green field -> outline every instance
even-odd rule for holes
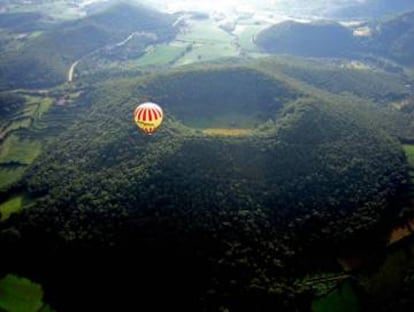
[[[24,139],[20,136],[16,134],[18,130],[31,128],[35,127],[39,128],[39,121],[45,113],[49,110],[53,103],[53,99],[49,97],[34,96],[24,95],[26,104],[23,109],[17,112],[9,125],[3,129],[1,135],[6,138],[0,145],[0,189],[4,189],[20,180],[24,173],[28,165],[32,163],[41,151],[41,147],[40,142],[32,140]]]
[[[407,159],[409,165],[414,168],[414,145],[410,145],[406,144],[407,145],[403,145],[403,148],[405,152]]]
[[[138,66],[146,66],[165,65],[173,63],[176,60],[182,55],[184,54],[186,49],[189,44],[176,43],[172,44],[165,44],[153,46],[147,49],[146,53],[138,60]]]
[[[1,147],[0,154],[0,163],[6,163],[14,161],[19,162],[26,164],[30,164],[39,155],[41,151],[41,147],[39,142],[22,139],[19,136],[12,134],[5,140]]]
[[[193,23],[186,33],[181,34],[177,36],[177,41],[192,44],[192,49],[176,62],[176,66],[184,65],[202,61],[207,61],[225,57],[234,57],[240,55],[237,47],[234,43],[236,39],[233,36],[226,32],[210,21]]]
[[[17,312],[25,312],[52,311],[50,310],[44,310],[45,306],[43,302],[43,291],[41,286],[28,280],[28,279],[9,274],[0,280],[0,311]]]
[[[12,213],[18,212],[22,209],[23,205],[23,196],[16,196],[1,204],[0,207],[1,218],[0,220],[3,221],[7,219]]]
[[[22,129],[28,129],[33,125],[32,121],[34,117],[35,123],[49,110],[53,103],[53,99],[49,97],[25,96],[26,101],[26,105],[21,111],[17,112],[11,121],[9,125],[2,130],[2,135],[5,136],[10,133]]]
[[[22,167],[10,168],[0,168],[0,190],[4,190],[5,189],[11,185],[19,181],[22,177],[26,169],[26,167],[20,166]]]
[[[42,98],[39,103],[38,109],[37,112],[37,117],[40,118],[49,110],[53,103],[53,99],[49,98]]]
[[[36,157],[41,153],[41,146],[39,142],[26,140],[20,138],[16,135],[12,134],[3,143],[0,150],[0,165],[4,164],[0,169],[0,189],[4,189],[20,180],[24,173],[28,165],[32,163]],[[8,165],[8,164],[13,162],[17,162],[23,164],[18,166]]]
[[[312,308],[312,312],[353,312],[360,311],[358,299],[355,294],[351,284],[348,280],[339,287],[334,291],[323,297],[317,299],[313,301]]]
[[[234,45],[230,43],[199,43],[193,45],[193,49],[177,62],[177,65],[184,65],[202,61],[209,61],[221,58],[228,57],[235,57],[239,55],[238,51]]]
[[[31,124],[31,120],[28,118],[24,118],[26,119],[22,119],[14,121],[3,131],[3,133],[7,133],[18,130],[22,129],[26,129],[29,128]]]
[[[408,164],[410,168],[409,169],[409,173],[411,180],[412,183],[414,183],[414,145],[405,144],[403,147],[405,154],[406,155]]]

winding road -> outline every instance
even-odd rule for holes
[[[150,38],[155,40],[157,39],[157,35],[153,33],[147,32],[132,32],[124,39],[114,44],[108,44],[92,51],[79,58],[79,59],[72,63],[68,71],[67,76],[67,82],[73,82],[74,78],[74,74],[76,67],[81,60],[100,51],[100,50],[107,49],[111,50],[111,49],[123,46],[124,45],[130,41],[133,37],[138,36],[142,36]]]
[[[76,61],[71,65],[69,70],[68,73],[67,81],[70,82],[74,81],[73,80],[73,77],[75,68],[79,62],[80,60],[80,59]]]

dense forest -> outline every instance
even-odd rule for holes
[[[371,34],[364,36],[355,36],[352,31],[356,28],[342,26],[338,23],[321,21],[317,22],[304,23],[293,21],[282,22],[265,29],[258,34],[256,38],[257,45],[264,51],[276,54],[286,54],[311,57],[342,57],[362,59],[368,55],[374,55],[388,58],[405,65],[413,65],[412,51],[414,16],[413,11],[399,16],[368,23]]]
[[[11,255],[1,260],[1,270],[24,273],[44,286],[48,302],[59,311],[73,311],[76,307],[95,308],[143,307],[149,304],[155,309],[176,307],[183,311],[221,310],[240,311],[305,310],[309,308],[310,289],[295,286],[295,281],[311,270],[334,265],[336,257],[348,251],[374,249],[382,244],[384,235],[389,229],[388,219],[400,212],[392,205],[396,195],[404,191],[407,181],[405,158],[397,139],[380,126],[381,118],[373,120],[375,107],[347,96],[325,95],[298,81],[287,78],[270,60],[263,71],[259,62],[241,66],[196,66],[146,78],[109,80],[85,95],[89,113],[83,114],[54,140],[50,141],[44,153],[31,167],[22,181],[15,186],[37,200],[30,208],[0,224],[2,248]],[[139,100],[150,98],[162,102],[167,116],[163,128],[152,137],[143,137],[132,123],[131,112]],[[206,127],[222,126],[225,120],[230,128],[241,125],[252,130],[249,134],[236,137],[212,136],[201,131]],[[236,104],[247,108],[232,116],[234,88],[242,90]],[[126,277],[137,281],[137,288],[131,289],[121,281]],[[33,253],[39,256],[28,264],[23,260]],[[214,116],[223,113],[226,118],[217,121]],[[61,270],[68,265],[77,272]],[[216,92],[216,85],[227,86]],[[182,112],[185,101],[188,115]],[[216,104],[220,97],[227,99]]]
[[[277,54],[286,54],[311,57],[340,57],[346,56],[358,50],[357,44],[353,38],[352,32],[349,28],[342,26],[338,23],[330,22],[301,23],[293,21],[286,21],[270,27],[259,33],[256,39],[257,45],[265,51]]]

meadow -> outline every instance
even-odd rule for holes
[[[9,216],[13,213],[18,212],[22,209],[23,205],[23,196],[20,195],[12,198],[5,202],[0,205],[1,221],[7,220]]]
[[[21,312],[49,312],[54,311],[49,306],[44,304],[43,299],[43,291],[40,285],[32,282],[28,279],[9,274],[0,279],[0,311]]]

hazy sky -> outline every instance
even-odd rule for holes
[[[192,10],[212,12],[213,11],[230,11],[235,9],[242,10],[250,10],[271,9],[277,12],[283,12],[291,14],[296,12],[299,13],[303,13],[307,12],[313,14],[320,12],[329,11],[336,8],[358,4],[369,0],[208,0],[204,1],[196,0],[138,0],[138,1],[147,5],[151,5],[165,11],[173,12],[183,10]]]

